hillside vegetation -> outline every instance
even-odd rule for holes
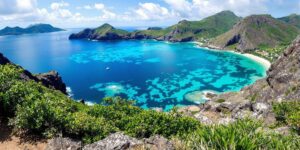
[[[291,14],[291,15],[285,17],[279,18],[278,19],[294,26],[295,26],[300,29],[300,15],[295,14]]]

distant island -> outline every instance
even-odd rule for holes
[[[53,26],[49,24],[34,24],[36,25],[32,25],[26,28],[16,27],[5,27],[4,29],[0,30],[0,36],[9,35],[17,35],[26,34],[43,33],[48,33],[53,32],[64,31],[64,30]]]
[[[151,27],[146,30],[139,30],[130,32],[116,28],[107,23],[95,29],[86,29],[78,33],[69,35],[69,39],[85,39],[101,41],[112,40],[128,40],[132,39],[137,40],[148,39],[152,39],[160,41],[181,42],[188,42],[193,41],[198,42],[201,46],[219,49],[234,50],[239,52],[243,52],[254,54],[272,61],[276,60],[283,51],[300,32],[300,16],[295,14],[286,17],[278,18],[274,18],[270,15],[253,15],[243,18],[239,17],[230,11],[223,11],[199,21],[191,21],[183,20],[172,26],[165,28]]]

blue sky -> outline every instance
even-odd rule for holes
[[[105,23],[109,23],[115,26],[167,26],[175,23],[183,19],[194,20],[199,20],[223,10],[230,10],[240,16],[244,17],[253,14],[270,14],[276,17],[280,17],[288,15],[292,13],[300,14],[300,0],[0,0],[0,27],[9,26],[20,26],[24,27],[36,23],[48,23],[65,28],[88,27],[95,27]]]

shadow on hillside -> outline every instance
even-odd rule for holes
[[[7,121],[3,121],[5,120],[0,117],[0,142],[7,141],[7,140],[11,140],[12,128],[8,127],[7,125]]]
[[[37,136],[33,134],[25,133],[17,133],[19,134],[14,133],[14,132],[13,128],[7,125],[9,123],[6,121],[2,121],[4,120],[0,118],[0,144],[1,142],[10,141],[18,141],[19,144],[26,143],[34,145],[38,143],[46,143],[47,141],[47,139],[40,137],[42,136]]]

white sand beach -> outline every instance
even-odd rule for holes
[[[241,54],[256,61],[260,63],[267,69],[269,69],[271,66],[270,60],[269,62],[268,60],[258,56],[251,54],[245,53],[247,54]]]
[[[242,55],[251,59],[263,65],[266,69],[267,71],[271,66],[271,62],[266,59],[252,54],[246,53],[242,53],[231,50],[221,50],[221,48],[215,47],[211,45],[207,46],[209,47],[204,47],[198,42],[192,42],[196,44],[198,44],[196,45],[200,48],[202,48],[215,51],[226,51],[241,55]]]

